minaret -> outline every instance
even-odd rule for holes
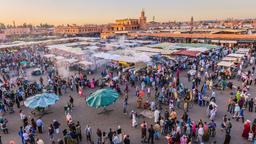
[[[145,28],[145,26],[147,22],[147,17],[146,19],[144,9],[142,9],[141,14],[139,20],[140,26],[141,28]]]
[[[192,15],[190,23],[190,33],[192,33],[194,25],[194,19]]]
[[[13,21],[13,26],[15,29],[16,26],[15,21]]]

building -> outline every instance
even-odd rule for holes
[[[0,41],[5,40],[6,39],[6,35],[4,33],[0,33]]]
[[[132,18],[120,19],[116,20],[114,24],[112,24],[112,30],[115,31],[135,31],[141,29],[145,29],[146,27],[147,22],[147,18],[145,17],[145,13],[143,9],[141,13],[141,14],[139,18],[140,19],[130,19]]]
[[[46,28],[34,27],[31,32],[32,35],[48,35],[52,33],[51,28]]]
[[[4,33],[6,36],[21,35],[29,35],[31,33],[31,29],[29,28],[13,27],[15,28],[10,28],[4,29]]]
[[[115,24],[112,25],[113,32],[114,31],[128,31],[139,30],[140,28],[139,20],[137,19],[133,19],[127,18],[129,19],[122,19],[116,20]]]
[[[256,28],[256,19],[255,21],[254,19],[252,24],[253,28]]]
[[[103,26],[101,25],[85,25],[81,26],[75,25],[68,25],[66,26],[59,26],[55,27],[54,32],[57,34],[75,35],[80,35],[94,33],[101,33],[103,29]]]
[[[198,42],[203,43],[223,45],[231,47],[236,46],[251,46],[255,48],[256,48],[256,35],[240,34],[194,34],[196,33],[190,34],[186,34],[178,33],[180,34],[174,33],[129,33],[129,36],[134,37],[145,37],[145,36],[151,39],[156,39],[160,41],[167,41],[177,43],[185,43]]]

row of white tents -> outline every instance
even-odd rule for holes
[[[229,54],[225,57],[217,64],[218,66],[229,67],[235,66],[236,64],[240,64],[245,56],[249,54],[250,50],[251,49],[241,48],[239,49],[234,53]]]

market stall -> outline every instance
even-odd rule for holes
[[[222,61],[220,62],[216,65],[223,67],[227,67],[228,68],[232,66],[234,66],[234,62]]]
[[[241,58],[244,58],[245,56],[245,54],[233,53],[230,54],[226,56],[229,57]]]
[[[250,50],[249,48],[240,48],[235,52],[238,54],[245,54],[245,55],[249,54]]]
[[[179,55],[191,57],[196,57],[200,56],[201,52],[199,51],[184,50],[183,50],[179,50],[179,51],[173,53],[173,55]]]

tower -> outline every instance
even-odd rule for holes
[[[144,10],[142,10],[141,13],[139,20],[140,26],[143,30],[144,29],[146,25],[147,21],[147,18],[146,18]]]
[[[16,27],[15,21],[13,21],[13,27]]]
[[[194,19],[192,15],[190,23],[190,33],[192,33],[194,25]]]

